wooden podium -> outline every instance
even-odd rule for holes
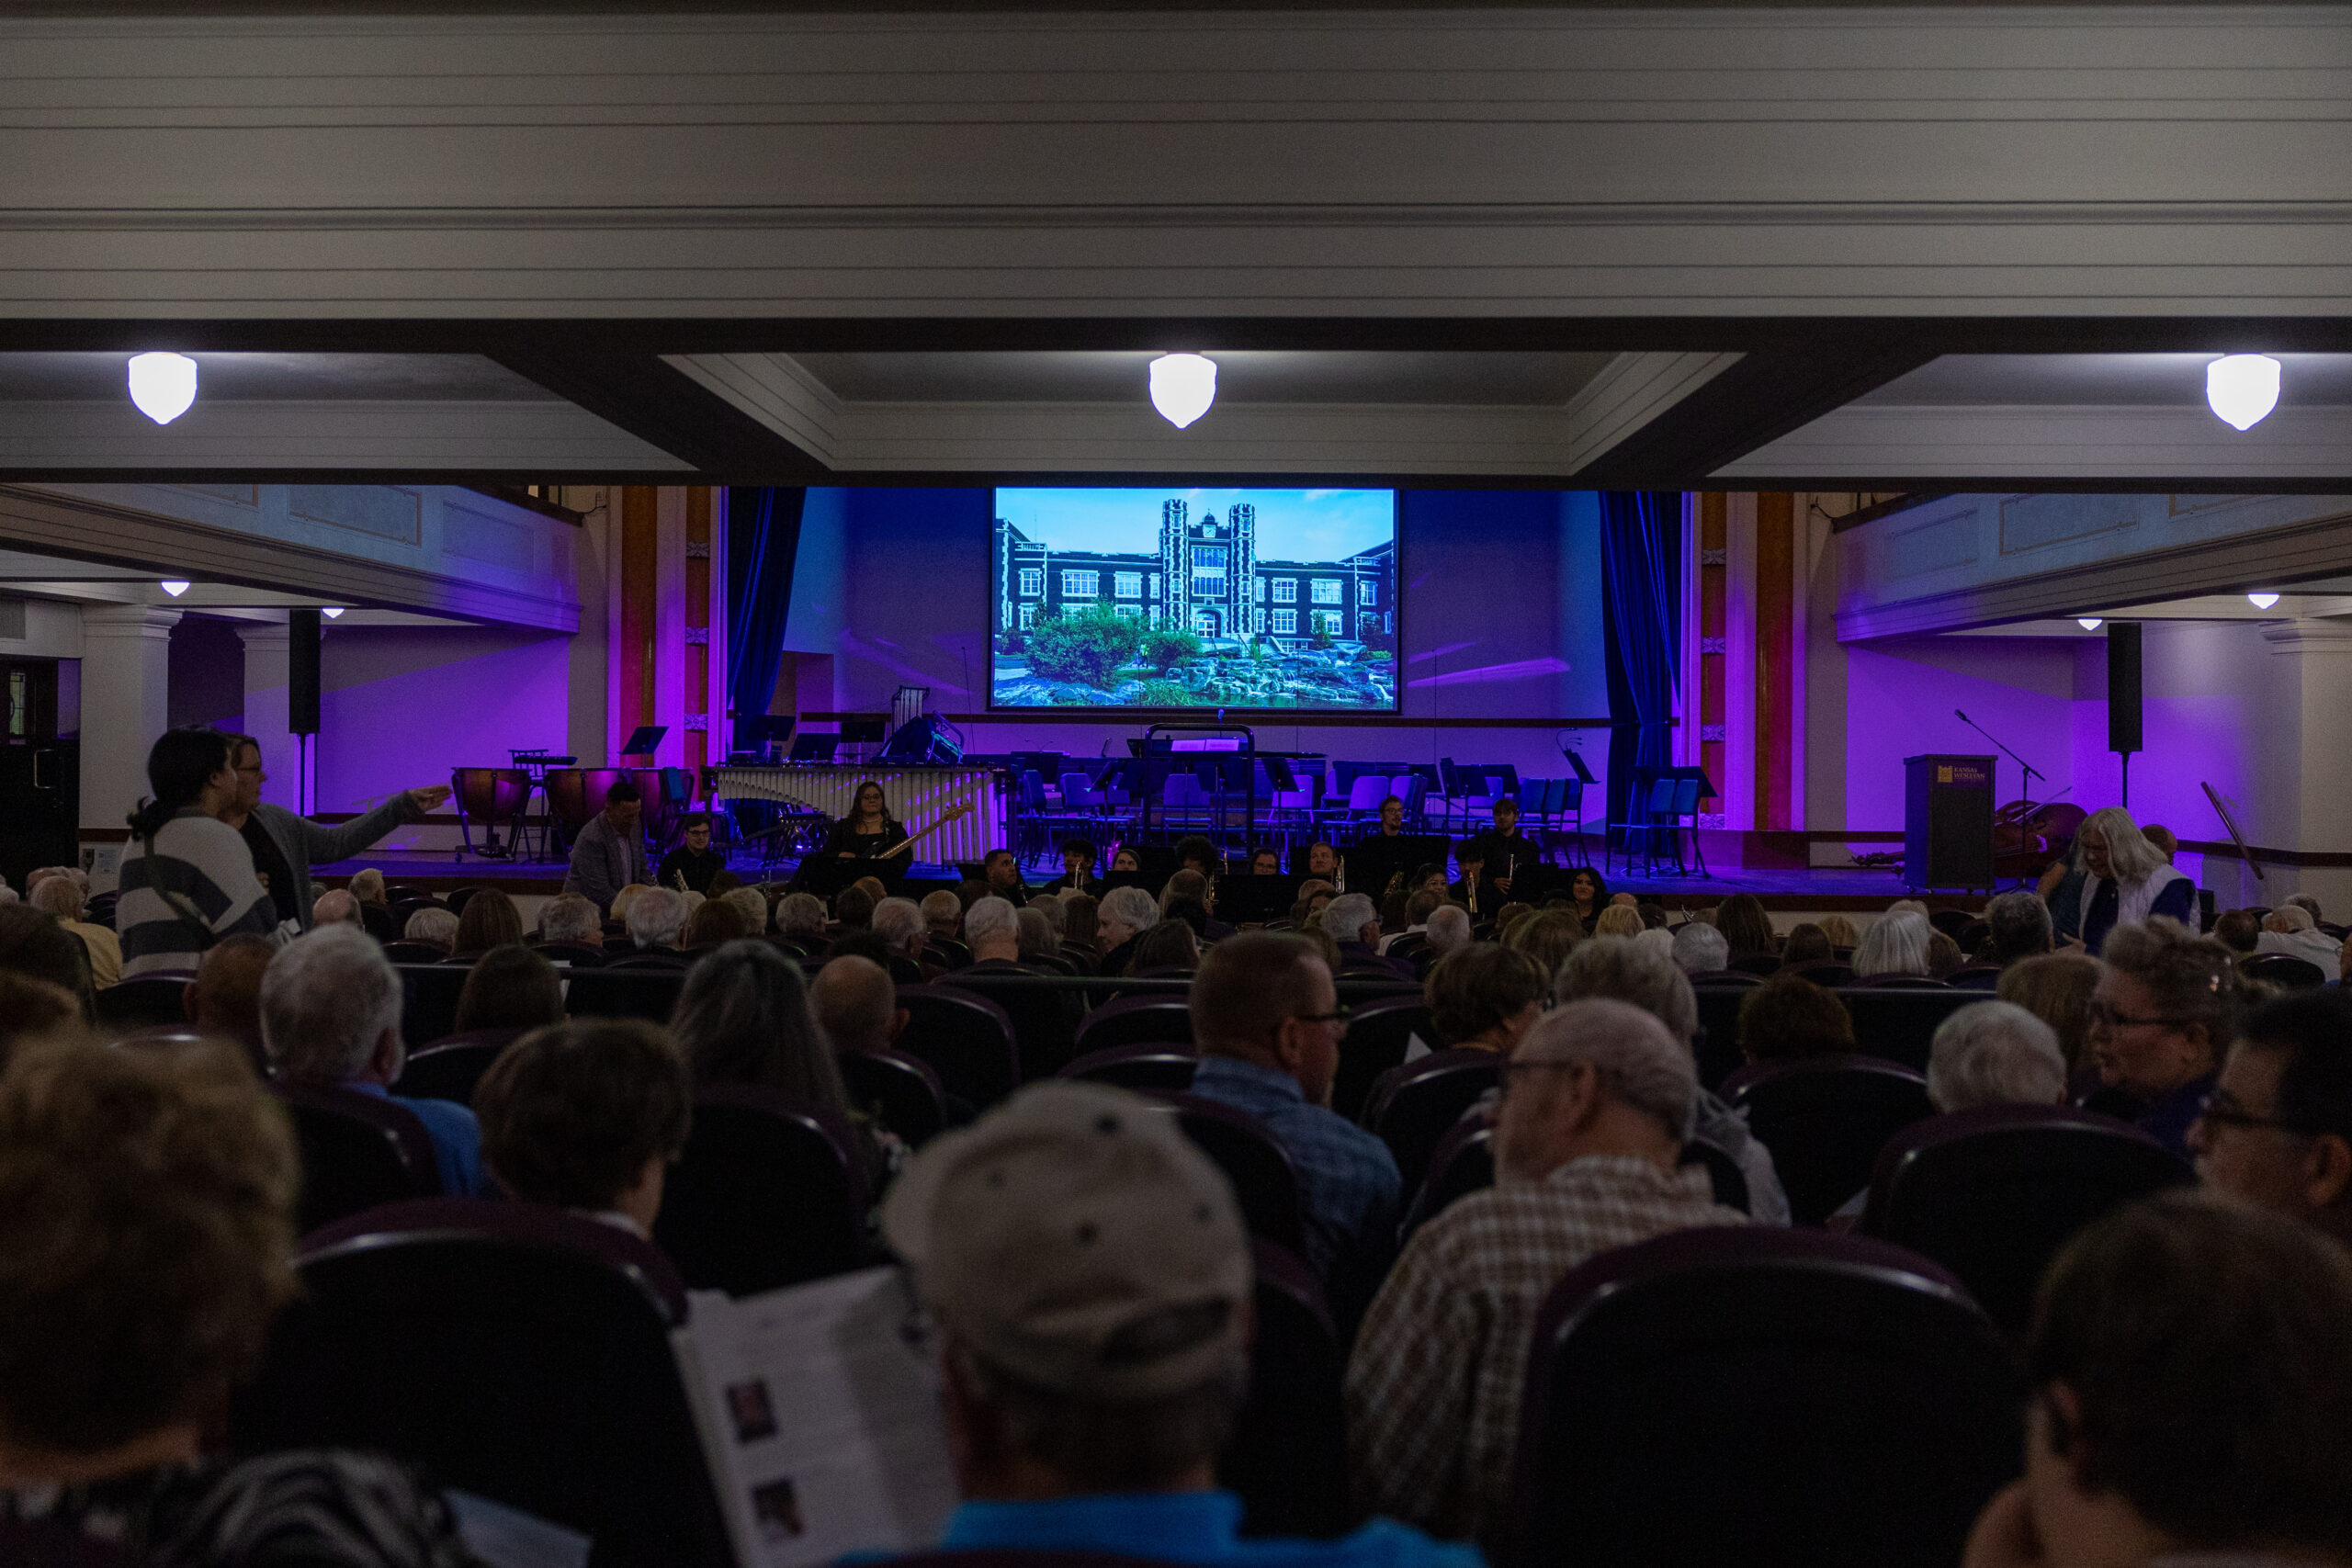
[[[1905,758],[1905,885],[1915,890],[1947,888],[1992,891],[1996,885],[1993,829],[1995,758],[1989,755],[1929,754]]]

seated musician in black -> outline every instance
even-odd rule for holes
[[[1459,878],[1448,890],[1451,899],[1467,908],[1474,923],[1490,921],[1505,900],[1497,884],[1486,875],[1482,839],[1471,839],[1457,846],[1456,858],[1460,873]]]
[[[989,895],[1003,898],[1017,908],[1026,904],[1028,893],[1022,880],[1018,860],[1010,849],[999,848],[989,852],[983,862],[983,877]]]
[[[657,884],[677,890],[708,895],[715,876],[728,865],[725,853],[711,850],[712,829],[707,815],[696,814],[686,818],[681,845],[668,853],[661,863],[656,878]]]
[[[1180,870],[1196,871],[1212,879],[1223,873],[1223,861],[1216,846],[1204,835],[1188,835],[1179,840],[1175,848]]]
[[[1541,848],[1519,831],[1520,808],[1516,800],[1502,796],[1492,803],[1493,826],[1475,836],[1474,842],[1478,843],[1490,881],[1502,895],[1510,896],[1514,870],[1541,864]]]
[[[1101,880],[1093,873],[1097,852],[1091,841],[1079,838],[1067,838],[1060,841],[1059,847],[1065,864],[1065,874],[1047,885],[1045,892],[1058,893],[1066,890],[1100,895]]]
[[[1257,876],[1272,876],[1281,874],[1280,859],[1278,852],[1271,848],[1261,847],[1253,852],[1250,864],[1250,874]]]
[[[834,825],[820,852],[823,856],[843,859],[878,859],[909,838],[905,827],[888,813],[880,784],[870,779],[858,784],[850,812]]]

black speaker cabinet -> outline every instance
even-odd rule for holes
[[[2140,623],[2109,621],[2107,626],[2109,750],[2129,754],[2143,750],[2142,626]]]
[[[317,608],[290,610],[288,617],[288,732],[314,736],[321,729],[321,614]]]
[[[1934,754],[1905,758],[1905,885],[1913,889],[1950,888],[1990,890],[1994,886],[1994,756]]]

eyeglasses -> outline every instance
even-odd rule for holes
[[[1291,1015],[1297,1021],[1313,1024],[1340,1022],[1344,1023],[1352,1018],[1352,1009],[1340,1005],[1332,1011],[1322,1013]]]
[[[2309,1127],[2275,1117],[2261,1115],[2252,1111],[2225,1091],[2217,1090],[2205,1097],[2200,1107],[2200,1116],[2206,1122],[2246,1129],[2266,1128],[2283,1131],[2303,1136],[2321,1135]]]
[[[2171,1016],[2134,1017],[2120,1013],[2107,1004],[2094,999],[2087,1005],[2087,1016],[2091,1024],[2115,1028],[2143,1026],[2182,1027],[2199,1021]]]

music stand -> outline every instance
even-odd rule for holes
[[[790,755],[790,761],[805,762],[830,762],[833,758],[841,738],[837,734],[803,732],[793,740]]]
[[[796,891],[804,891],[830,898],[863,877],[873,876],[880,880],[888,890],[895,893],[907,874],[909,856],[902,854],[883,859],[866,858],[843,859],[813,852],[803,857],[789,885]]]
[[[1288,874],[1272,875],[1235,874],[1220,878],[1215,886],[1216,917],[1232,924],[1262,924],[1286,916],[1297,898],[1297,890],[1306,878]]]
[[[667,732],[667,726],[642,725],[634,729],[618,751],[621,757],[639,756],[650,763],[658,748]]]
[[[1168,868],[1148,869],[1139,871],[1114,871],[1102,874],[1100,878],[1104,893],[1117,887],[1133,886],[1141,888],[1156,899],[1174,872]]]
[[[1599,782],[1577,750],[1562,747],[1562,755],[1572,769],[1575,799],[1576,827],[1572,835],[1578,864],[1589,869],[1589,856],[1583,844],[1584,833],[1582,811],[1585,791]]]

